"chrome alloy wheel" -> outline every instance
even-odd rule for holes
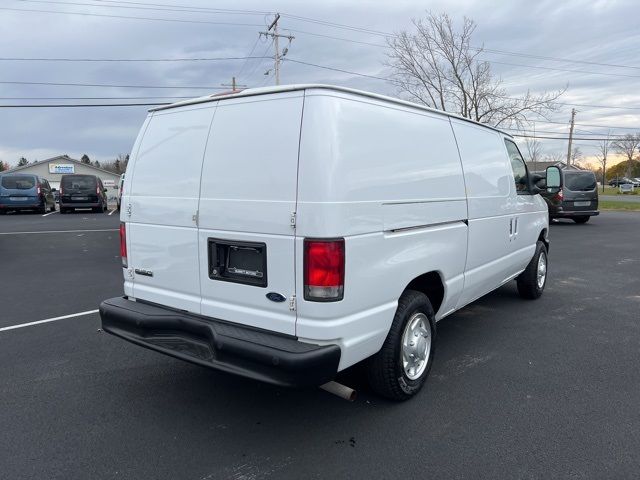
[[[404,372],[410,380],[416,380],[423,374],[427,366],[430,354],[432,338],[430,324],[429,320],[425,314],[421,312],[416,312],[410,318],[406,325],[402,338],[402,349],[401,353]]]
[[[541,251],[539,257],[537,268],[537,285],[539,289],[543,288],[545,284],[547,271],[547,259],[545,251]]]

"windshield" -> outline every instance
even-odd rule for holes
[[[569,190],[574,191],[588,191],[596,189],[596,182],[595,175],[591,172],[570,172],[572,173],[565,172],[565,185]]]
[[[36,183],[35,177],[31,176],[21,175],[8,175],[2,177],[1,186],[7,189],[28,190],[34,188]]]
[[[92,191],[96,189],[96,178],[92,176],[80,175],[74,175],[72,176],[67,176],[62,179],[61,185],[65,192],[82,191]]]

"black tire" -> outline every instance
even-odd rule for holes
[[[398,302],[398,306],[390,330],[380,351],[369,359],[366,366],[369,383],[374,391],[380,395],[393,400],[401,401],[409,399],[418,393],[425,383],[432,365],[435,348],[435,316],[430,301],[424,293],[408,290],[403,293]],[[404,369],[402,359],[402,344],[404,331],[410,319],[417,313],[422,313],[427,317],[431,336],[431,344],[426,367],[419,377],[413,380],[408,377]]]
[[[59,212],[60,210],[60,214],[65,214],[67,213],[67,209],[63,207],[60,207]]]
[[[539,298],[542,294],[546,285],[548,266],[548,259],[546,246],[542,241],[538,241],[536,245],[536,250],[534,255],[527,267],[517,278],[517,286],[519,294],[523,298],[533,300]],[[538,284],[538,270],[540,258],[541,255],[544,255],[545,267],[545,276],[541,286]]]
[[[590,218],[590,216],[581,216],[577,217],[573,217],[573,221],[578,224],[583,224],[588,222]]]

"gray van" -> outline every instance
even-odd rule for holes
[[[50,211],[55,211],[55,199],[50,186],[47,180],[32,174],[2,174],[0,177],[0,215],[9,211],[28,210],[37,210],[44,214]]]
[[[584,171],[570,170],[562,169],[562,187],[559,191],[552,193],[545,191],[541,193],[549,208],[549,216],[551,219],[558,218],[570,218],[575,222],[580,224],[588,222],[590,217],[599,215],[598,206],[598,202],[597,181],[594,173],[590,171]]]

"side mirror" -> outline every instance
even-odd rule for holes
[[[546,168],[546,189],[557,189],[561,188],[561,176],[560,169],[555,166],[551,166]]]

